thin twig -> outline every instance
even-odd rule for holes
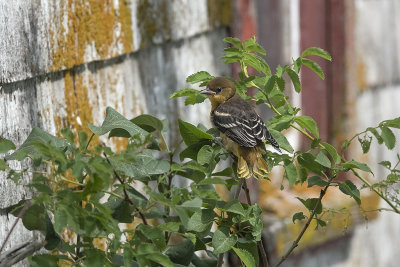
[[[44,240],[31,240],[33,241],[26,242],[22,244],[20,244],[12,248],[1,254],[0,255],[0,267],[12,266],[22,260],[31,255],[35,252],[39,250],[48,243]]]
[[[314,217],[319,206],[331,182],[334,177],[332,176],[329,180],[327,185],[321,190],[320,195],[316,204],[306,223],[300,233],[287,252],[282,256],[280,260],[274,267],[277,267],[281,265],[288,257],[298,245],[298,244],[311,222]]]
[[[268,258],[263,244],[264,242],[264,238],[262,234],[261,236],[261,240],[257,242],[257,246],[259,251],[261,255],[261,257],[263,264],[264,267],[269,267],[269,263]],[[246,181],[243,186],[246,194],[246,198],[249,205],[252,205],[250,197],[249,190],[247,186],[247,185]]]
[[[142,220],[145,225],[148,225],[146,218],[133,201],[130,199],[125,187],[125,183],[124,181],[119,175],[114,167],[111,163],[107,155],[103,152],[103,154],[110,166],[112,166],[115,177],[117,178],[121,185],[123,185],[123,190],[125,198],[125,200],[129,202],[134,208],[138,213]]]
[[[166,178],[168,180],[167,183],[167,198],[170,199],[171,197],[171,190],[173,175],[171,168],[172,168],[173,158],[173,153],[168,149],[168,145],[167,148],[169,155],[170,159],[169,161],[170,165],[170,169],[168,174]],[[169,241],[171,235],[172,234],[167,232],[169,231],[165,231],[165,237],[167,246]],[[165,207],[165,211],[167,215],[168,217],[170,213],[170,208],[167,204]],[[164,141],[165,143],[165,140]]]
[[[221,267],[223,262],[224,253],[220,253],[218,256],[217,267]]]
[[[85,150],[87,150],[89,146],[89,145],[91,142],[95,134],[93,132],[89,139],[87,145],[86,143]]]
[[[18,214],[16,219],[13,224],[4,241],[0,249],[0,253],[4,248],[8,240],[15,228],[17,224],[20,219],[24,214],[30,205],[31,204],[30,200],[26,200],[23,207],[22,208]]]
[[[356,170],[352,169],[351,170],[356,177],[357,177],[372,190],[388,204],[392,208],[394,212],[400,214],[400,210],[385,196],[378,190],[374,187],[373,186],[370,182],[361,176]]]

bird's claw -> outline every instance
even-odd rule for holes
[[[221,141],[221,138],[219,137],[217,137],[213,134],[211,134],[213,138],[213,140],[214,142],[222,147],[224,147],[224,146]]]

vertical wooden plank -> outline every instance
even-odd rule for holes
[[[322,80],[314,73],[306,67],[303,66],[301,76],[303,86],[302,97],[302,108],[303,115],[307,115],[313,117],[319,126],[320,136],[321,140],[327,140],[328,136],[328,112],[330,104],[328,100],[329,92],[327,81]],[[328,50],[326,35],[326,9],[329,1],[311,0],[306,1],[300,1],[300,29],[301,33],[300,42],[300,52],[309,47],[316,46]],[[325,60],[315,57],[309,57],[318,62],[326,74],[327,71],[327,65]]]

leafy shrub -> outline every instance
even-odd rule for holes
[[[221,254],[228,251],[235,253],[248,266],[256,266],[261,260],[266,261],[265,255],[259,255],[257,247],[264,251],[261,244],[263,224],[261,218],[262,211],[257,204],[241,203],[236,199],[225,201],[220,199],[213,185],[218,184],[224,185],[229,190],[238,183],[234,167],[228,167],[221,171],[216,171],[217,164],[232,157],[214,138],[218,133],[201,125],[196,126],[182,120],[178,121],[180,134],[185,145],[182,151],[169,147],[164,138],[170,122],[148,115],[141,115],[129,121],[109,106],[103,124],[99,127],[89,124],[92,135],[80,131],[76,137],[70,129],[61,130],[61,137],[53,136],[38,128],[34,129],[23,144],[16,151],[13,143],[5,139],[0,139],[0,153],[7,154],[0,162],[0,170],[7,172],[8,178],[18,183],[23,175],[30,174],[32,179],[26,187],[34,192],[34,196],[8,208],[7,212],[22,218],[23,225],[29,230],[43,232],[49,254],[31,256],[29,260],[33,266],[55,266],[59,263],[78,266],[189,266],[213,266],[221,263]],[[289,102],[284,75],[288,75],[297,94],[302,91],[299,75],[302,66],[308,67],[323,79],[324,75],[319,65],[307,57],[312,54],[331,61],[329,53],[317,47],[308,48],[289,66],[278,66],[274,74],[262,57],[266,53],[253,37],[243,43],[234,37],[223,40],[233,46],[225,49],[224,63],[239,63],[241,67],[240,81],[234,81],[240,94],[244,99],[267,105],[276,113],[266,124],[282,149],[288,152],[283,154],[267,151],[265,158],[271,169],[276,166],[282,166],[290,186],[298,183],[321,187],[320,198],[298,199],[309,211],[308,215],[300,212],[293,215],[293,222],[308,219],[303,229],[289,250],[276,265],[282,263],[296,246],[312,219],[321,227],[327,223],[317,216],[323,212],[322,198],[330,186],[338,186],[342,192],[361,204],[359,188],[350,180],[335,180],[339,173],[353,173],[368,188],[376,192],[391,208],[393,212],[399,213],[398,191],[387,190],[399,181],[398,161],[394,166],[388,161],[381,162],[390,172],[386,180],[372,185],[360,172],[373,173],[365,163],[345,159],[343,152],[356,137],[359,141],[364,153],[368,153],[372,138],[392,149],[396,143],[392,129],[400,128],[400,118],[384,121],[374,128],[370,128],[345,142],[339,152],[331,145],[320,140],[317,124],[310,116],[298,115],[300,110]],[[311,147],[306,151],[295,151],[282,132],[292,127],[311,140]],[[186,97],[185,104],[191,105],[203,102],[205,98],[197,89],[185,88],[174,93],[171,97]],[[118,153],[110,147],[93,141],[93,137],[106,134],[111,138],[126,138],[126,144]],[[202,71],[188,77],[187,82],[204,86],[213,78],[209,73]],[[19,170],[9,168],[7,162],[13,160],[21,161],[29,158],[32,168]],[[173,180],[178,176],[187,181],[187,187],[174,186]],[[254,96],[245,95],[250,87],[259,89]],[[247,71],[250,66],[256,70],[256,75],[250,76]],[[196,255],[195,251],[204,251],[207,256],[201,258]]]

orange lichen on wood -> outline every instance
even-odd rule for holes
[[[51,31],[53,50],[52,58],[54,71],[65,68],[70,68],[85,63],[85,54],[91,49],[95,48],[96,59],[103,59],[118,56],[117,41],[120,41],[124,46],[123,51],[126,53],[131,52],[133,48],[133,38],[131,14],[128,1],[120,0],[118,9],[115,8],[112,0],[69,0],[61,4],[61,10],[54,13],[58,14],[53,20],[56,25],[57,32]],[[121,31],[120,36],[116,36],[116,29],[119,24]]]
[[[364,91],[368,87],[367,76],[366,78],[367,67],[364,62],[361,59],[357,62],[356,75],[357,86],[360,91]]]

